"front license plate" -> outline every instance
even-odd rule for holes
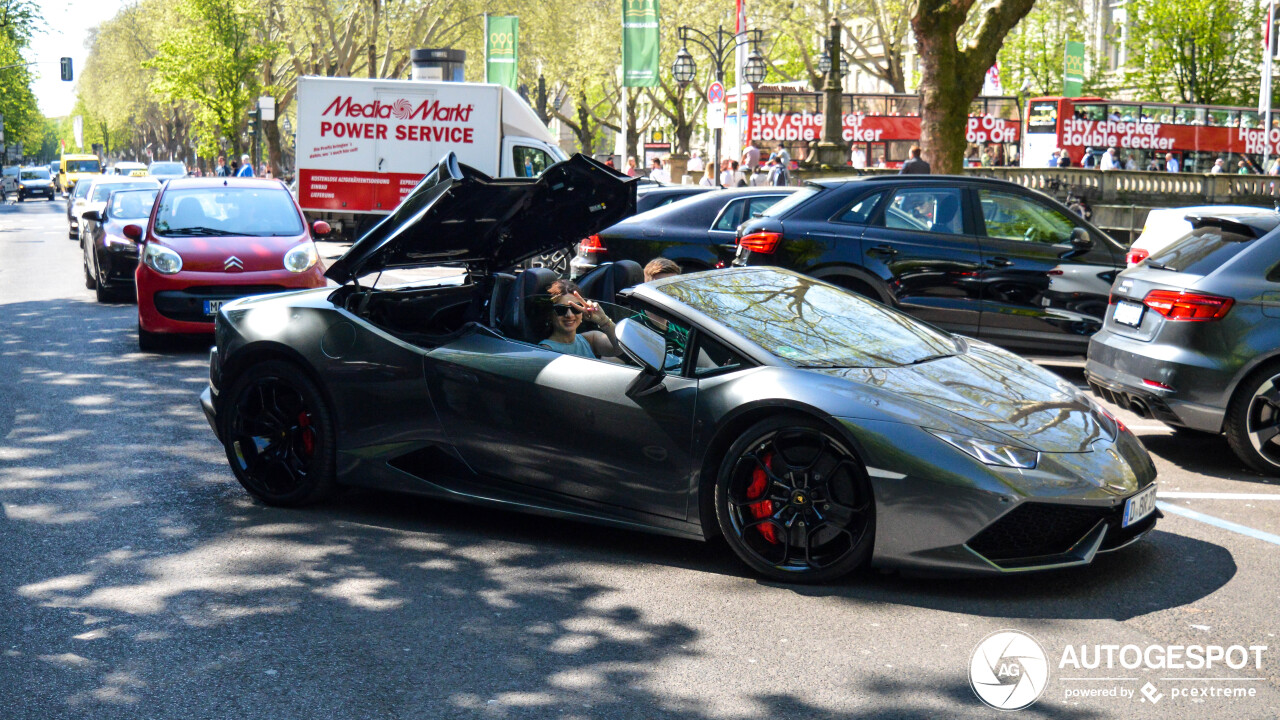
[[[1153,484],[1144,490],[1126,501],[1123,517],[1122,527],[1127,527],[1142,520],[1153,512],[1156,507],[1156,486]]]
[[[225,301],[226,300],[211,300],[207,301],[204,301],[204,313],[211,316],[216,314]]]
[[[1117,305],[1112,318],[1118,323],[1133,327],[1140,326],[1145,309],[1144,305],[1137,303],[1126,301],[1120,301]]]

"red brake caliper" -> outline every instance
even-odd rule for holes
[[[315,441],[314,431],[311,427],[310,419],[306,412],[299,412],[298,419],[299,426],[303,432],[301,437],[303,451],[309,456],[313,454]]]
[[[767,474],[764,467],[757,466],[753,471],[751,483],[746,492],[747,499],[754,499],[763,495],[769,485]],[[761,519],[773,514],[773,502],[769,500],[764,500],[747,506],[754,518]],[[756,526],[756,528],[767,542],[777,545],[776,527],[768,523],[763,523]],[[763,462],[765,467],[771,466],[772,454],[765,456]]]

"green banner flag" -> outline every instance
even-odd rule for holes
[[[622,52],[623,64],[623,86],[628,87],[651,87],[659,85],[659,0],[623,0]]]
[[[517,55],[518,35],[518,17],[514,16],[485,16],[486,49],[485,82],[502,84],[514,90],[517,86],[518,59]]]
[[[1079,97],[1082,93],[1082,86],[1084,75],[1084,63],[1085,47],[1084,43],[1075,41],[1067,41],[1065,51],[1063,93],[1063,97]]]

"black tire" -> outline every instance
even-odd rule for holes
[[[1270,364],[1253,373],[1238,386],[1227,409],[1224,426],[1228,442],[1234,453],[1250,468],[1260,473],[1275,476],[1280,475],[1280,364]]]
[[[875,529],[875,508],[870,481],[858,455],[828,427],[809,417],[786,414],[767,419],[750,427],[731,446],[721,462],[715,488],[715,505],[718,524],[731,549],[753,570],[772,579],[801,583],[829,582],[856,570],[870,559]]]
[[[253,365],[233,381],[220,406],[219,421],[227,457],[237,479],[249,494],[268,505],[294,507],[319,502],[335,490],[335,434],[331,414],[319,389],[301,368],[290,362],[268,361]]]
[[[169,339],[165,334],[146,331],[139,325],[137,330],[139,349],[143,352],[151,352],[153,353],[165,351],[170,345]]]
[[[84,277],[85,287],[88,289],[97,290],[99,285],[93,273],[91,273],[87,265],[82,260],[82,264],[84,273]],[[100,303],[102,301],[100,293],[98,297]]]

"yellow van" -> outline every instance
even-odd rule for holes
[[[76,184],[81,178],[103,174],[101,163],[97,156],[90,154],[65,154],[61,156],[58,176],[59,186],[63,192],[69,194],[73,191]]]

